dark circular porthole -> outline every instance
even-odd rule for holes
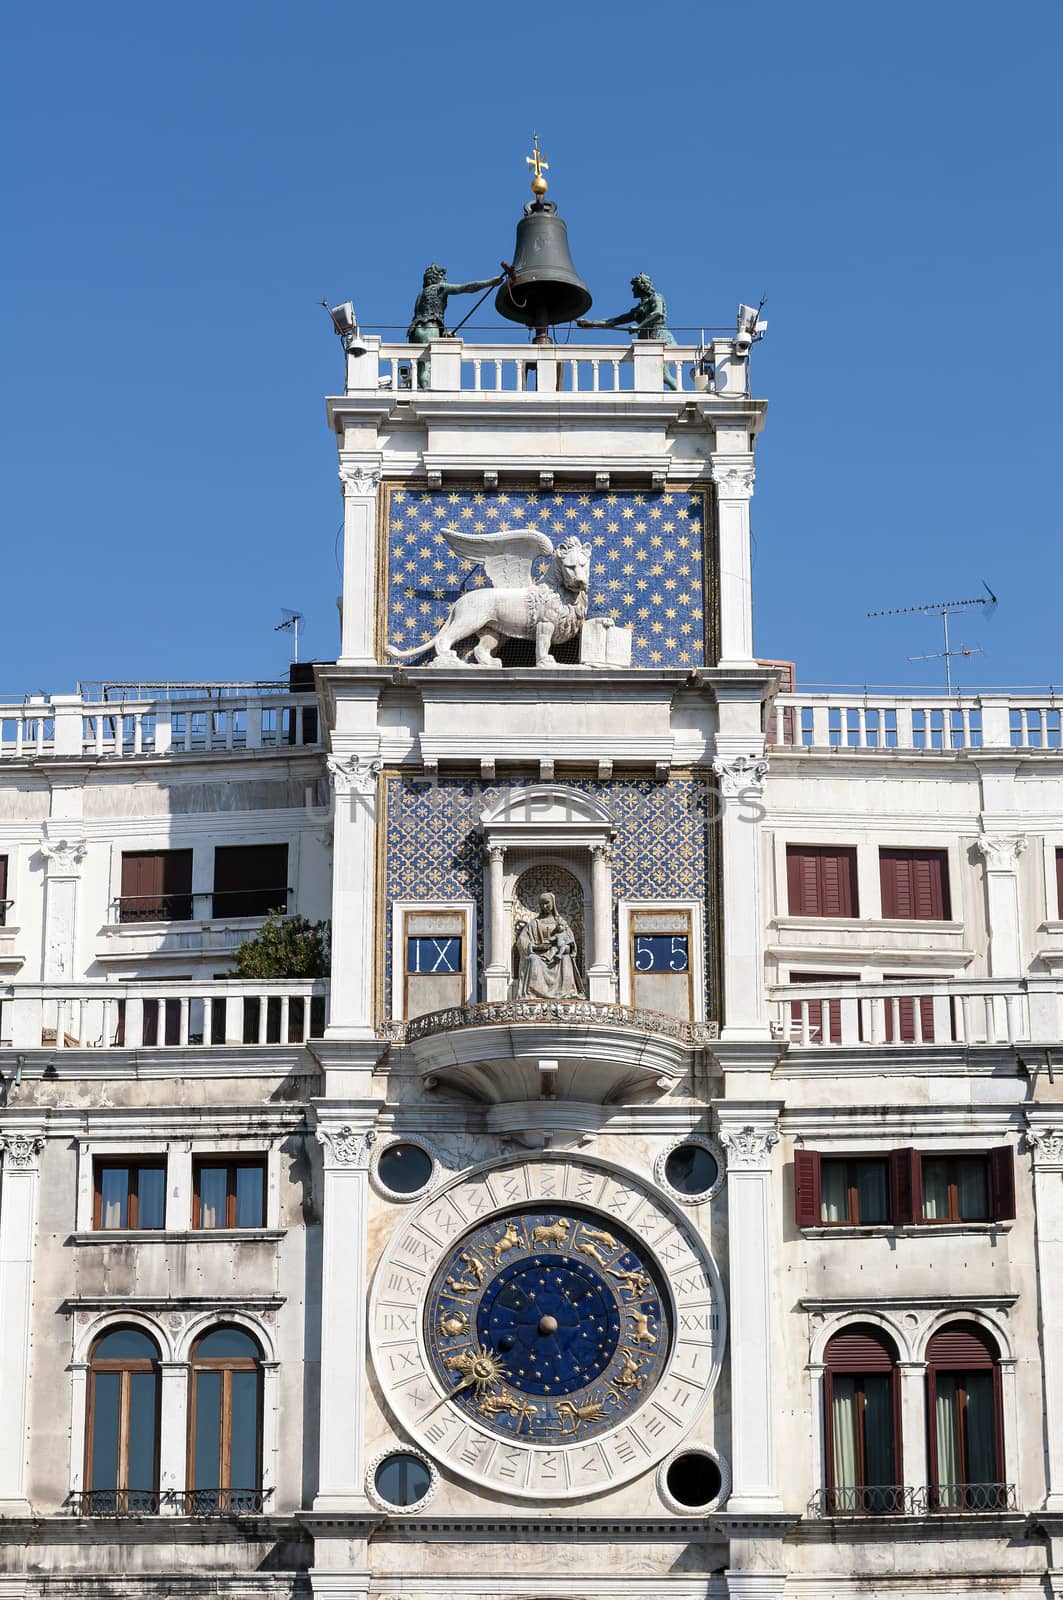
[[[408,1141],[397,1141],[387,1146],[381,1151],[377,1161],[376,1175],[381,1187],[395,1195],[408,1196],[418,1193],[426,1187],[432,1176],[434,1165],[432,1156],[419,1144]]]
[[[432,1474],[426,1462],[420,1457],[407,1453],[398,1452],[384,1457],[376,1467],[373,1484],[377,1494],[382,1502],[399,1509],[407,1509],[424,1501],[432,1486]]]
[[[722,1488],[722,1476],[718,1463],[710,1456],[698,1451],[688,1451],[677,1456],[669,1463],[665,1472],[665,1486],[668,1494],[676,1504],[693,1509],[709,1506],[718,1499]]]
[[[664,1166],[664,1177],[670,1188],[678,1194],[688,1197],[703,1195],[712,1189],[719,1179],[720,1173],[719,1165],[711,1150],[701,1143],[685,1142],[678,1145],[668,1153]]]

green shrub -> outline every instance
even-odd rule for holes
[[[278,912],[271,912],[256,935],[240,944],[235,953],[236,969],[233,976],[252,979],[315,978],[327,977],[330,970],[330,924],[326,921],[312,923],[302,916],[282,917]]]

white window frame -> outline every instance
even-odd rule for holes
[[[620,1003],[629,1007],[634,1005],[634,977],[630,953],[633,914],[643,912],[666,914],[675,910],[689,916],[690,939],[692,948],[688,951],[692,1002],[692,1022],[705,1022],[704,921],[704,904],[696,899],[648,899],[618,900],[618,960]]]
[[[477,906],[472,900],[441,901],[437,900],[421,901],[393,901],[391,933],[392,944],[391,1017],[396,1021],[406,1021],[405,944],[407,914],[412,913],[438,915],[461,916],[463,920],[464,986],[463,1003],[474,1003],[477,991]]]

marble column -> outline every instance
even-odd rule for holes
[[[591,847],[592,925],[592,947],[588,970],[589,999],[609,1004],[617,999],[613,959],[613,921],[612,848],[607,844],[598,844]]]
[[[753,661],[753,638],[750,538],[750,505],[755,477],[752,452],[715,452],[711,458],[712,475],[716,488],[719,558],[720,612],[720,665],[739,663],[748,667]]]
[[[775,1222],[772,1203],[772,1151],[778,1140],[779,1103],[716,1102],[719,1137],[727,1158],[727,1221],[729,1273],[729,1351],[731,1387],[731,1493],[726,1509],[729,1514],[769,1515],[780,1511],[774,1429],[775,1406],[772,1350],[776,1336],[773,1302],[773,1264],[775,1249]]]
[[[365,1493],[365,1440],[368,1167],[375,1136],[372,1125],[377,1109],[351,1103],[317,1102],[315,1135],[322,1147],[324,1173],[322,1222],[319,1467],[314,1511],[329,1513],[364,1512],[369,1505]]]
[[[1040,1315],[1042,1375],[1044,1399],[1044,1440],[1046,1487],[1045,1511],[1063,1512],[1063,1348],[1058,1334],[1063,1325],[1063,1121],[1058,1107],[1045,1107],[1043,1114],[1028,1113],[1027,1143],[1033,1158],[1033,1190],[1038,1294]],[[1008,1466],[1008,1477],[1013,1477],[1013,1470]],[[1052,1122],[1040,1118],[1053,1116]]]
[[[511,943],[507,926],[504,883],[505,846],[493,843],[486,846],[484,852],[485,924],[485,965],[483,998],[488,1001],[501,1001],[508,998],[511,969]]]
[[[723,952],[724,983],[723,1040],[757,1040],[769,1038],[764,962],[765,909],[762,882],[762,799],[768,764],[761,750],[734,751],[719,737],[712,769],[717,777],[721,817],[723,925],[726,929]]]
[[[990,977],[1008,979],[1020,977],[1023,972],[1020,903],[1017,869],[1018,858],[1027,847],[1027,839],[1024,835],[1012,836],[991,835],[983,833],[977,838],[976,847],[983,858],[985,869],[989,942],[988,951],[988,968]]]
[[[338,752],[326,758],[332,786],[333,822],[332,970],[327,1033],[328,1037],[374,1038],[373,993],[375,919],[377,792],[381,761],[364,753]]]
[[[381,474],[379,457],[369,460],[351,460],[341,451],[340,477],[344,494],[344,531],[343,588],[340,665],[373,663],[377,659],[375,638],[377,579],[377,524],[378,492]]]
[[[187,1361],[162,1360],[160,1369],[159,1489],[162,1497],[169,1491],[181,1491],[187,1488],[188,1444],[188,1411],[190,1366]],[[178,1498],[167,1504],[164,1499],[161,1504],[162,1512],[174,1515],[185,1515],[185,1507]]]
[[[0,1136],[3,1161],[0,1195],[0,1348],[4,1352],[5,1381],[0,1387],[0,1516],[25,1516],[31,1512],[27,1493],[27,1406],[31,1336],[34,1243],[39,1153],[44,1144],[43,1136],[33,1131],[8,1132]]]
[[[898,1366],[900,1377],[901,1443],[901,1459],[897,1462],[898,1484],[917,1489],[929,1483],[926,1431],[926,1410],[927,1398],[925,1362],[899,1361]]]

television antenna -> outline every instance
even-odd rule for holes
[[[281,608],[284,619],[274,627],[274,631],[292,631],[292,663],[299,663],[299,630],[300,624],[304,619],[304,614],[300,612],[286,608]]]
[[[943,660],[945,665],[946,692],[951,695],[953,686],[952,682],[951,663],[953,659],[968,657],[975,653],[982,653],[982,647],[961,645],[954,648],[950,645],[949,617],[982,606],[984,617],[991,616],[998,602],[998,598],[984,581],[985,596],[866,612],[868,618],[912,614],[936,614],[941,617],[943,630],[943,651],[907,657],[909,661]]]

